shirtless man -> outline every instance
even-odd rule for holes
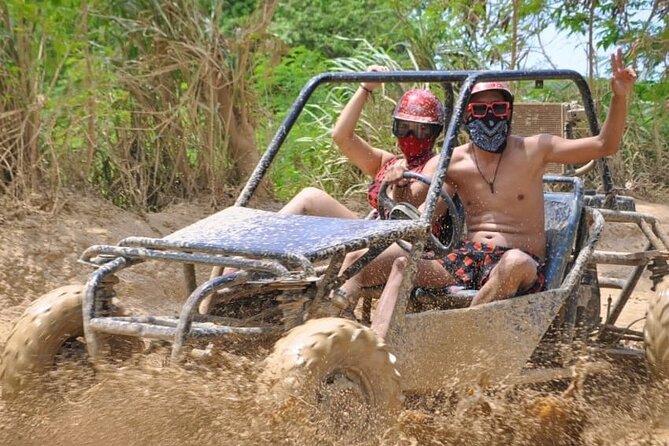
[[[622,52],[619,48],[611,57],[612,76],[611,87],[613,94],[609,112],[599,135],[572,140],[546,134],[524,137],[510,135],[513,95],[502,82],[488,82],[475,85],[464,118],[464,124],[471,141],[455,148],[447,173],[447,187],[450,193],[457,193],[464,204],[468,232],[465,239],[444,259],[419,261],[415,282],[416,286],[440,288],[456,284],[478,290],[471,306],[542,290],[544,280],[542,270],[545,254],[544,209],[542,177],[548,163],[581,163],[615,154],[620,146],[627,113],[627,104],[636,76],[634,69],[624,67]],[[387,281],[384,293],[397,293],[407,260],[399,247],[393,245],[357,275],[347,281],[336,293],[335,304],[345,302],[350,306],[356,303],[359,290],[362,286],[380,285]],[[430,175],[435,171],[438,160],[436,156],[425,167],[423,174]],[[344,268],[358,256],[354,255],[347,259]]]

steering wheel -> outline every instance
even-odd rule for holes
[[[426,251],[431,251],[434,255],[423,256],[427,258],[440,257],[447,255],[461,238],[464,224],[461,210],[450,196],[441,188],[439,194],[442,200],[446,203],[448,210],[446,215],[447,221],[447,226],[450,230],[450,236],[445,244],[436,236],[431,231],[426,245]],[[414,206],[405,202],[397,203],[387,195],[387,190],[389,183],[384,181],[381,185],[378,196],[378,213],[381,219],[409,219],[416,220],[421,217],[420,211]],[[406,171],[402,174],[404,179],[415,179],[429,186],[431,185],[431,179],[423,175],[414,172]],[[402,240],[397,240],[398,245],[408,252],[412,249],[409,244]]]

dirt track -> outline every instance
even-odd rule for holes
[[[298,414],[268,413],[256,397],[255,376],[258,370],[253,361],[223,354],[218,368],[204,372],[195,370],[166,370],[156,364],[130,366],[121,371],[113,367],[100,373],[92,385],[75,372],[76,379],[62,379],[70,388],[66,399],[34,401],[31,416],[4,406],[0,411],[0,445],[141,445],[236,444],[314,444],[345,444],[341,438],[324,436]],[[399,436],[387,442],[406,444],[669,444],[669,402],[662,390],[649,384],[643,374],[615,368],[603,377],[592,378],[576,398],[561,398],[561,388],[500,389],[469,396],[445,392],[433,395],[408,396],[401,418],[402,426]],[[55,214],[38,196],[21,206],[9,205],[0,217],[0,348],[12,326],[29,303],[48,290],[70,283],[83,283],[90,269],[75,262],[79,254],[90,245],[115,242],[129,235],[162,236],[213,212],[201,204],[177,205],[160,214],[135,216],[95,199],[73,195],[58,203]],[[158,270],[154,265],[141,265],[132,272],[121,273],[122,286],[132,288],[132,295],[144,297],[127,302],[135,310],[173,314],[178,307],[178,292],[181,288],[179,269]],[[645,274],[620,321],[630,323],[643,316],[651,284]],[[621,250],[640,243],[636,232],[627,227],[606,232],[602,248]],[[657,216],[669,232],[669,206],[639,202],[637,210]],[[549,415],[558,422],[542,424],[547,412],[541,408],[546,395],[555,400]],[[606,274],[625,276],[621,268],[606,270]],[[610,292],[602,294],[604,306]]]

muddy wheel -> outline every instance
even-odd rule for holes
[[[83,337],[83,322],[82,311],[83,285],[71,285],[59,288],[40,297],[29,306],[15,325],[6,342],[0,367],[0,380],[3,398],[14,398],[23,390],[34,390],[45,383],[45,375],[59,365],[65,363],[85,363],[87,357]],[[141,347],[139,338],[108,337],[105,342],[108,353],[126,357]]]
[[[644,332],[645,347],[646,357],[650,370],[655,377],[662,379],[669,379],[669,288],[659,292],[650,300],[647,311]]]
[[[311,418],[315,415],[319,428],[345,435],[357,437],[362,433],[378,436],[394,423],[401,405],[400,376],[394,365],[395,359],[386,346],[372,330],[356,322],[339,318],[312,319],[293,329],[275,344],[274,351],[266,360],[266,367],[260,379],[269,386],[270,395],[283,407],[302,404]]]

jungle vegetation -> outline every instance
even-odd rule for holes
[[[661,198],[669,186],[669,5],[666,0],[465,0],[342,0],[338,2],[315,0],[6,0],[0,4],[0,195],[20,200],[36,191],[54,196],[64,188],[95,191],[120,206],[155,211],[173,200],[203,196],[222,204],[242,186],[307,80],[323,71],[362,70],[374,62],[396,69],[529,69],[530,54],[543,51],[540,68],[556,68],[541,42],[541,31],[550,25],[565,35],[586,38],[589,69],[586,73],[600,118],[606,114],[609,98],[607,64],[597,60],[596,54],[621,46],[640,76],[631,105],[623,147],[612,162],[615,185],[641,197]],[[328,132],[356,85],[339,85],[318,89],[287,139],[265,185],[265,192],[284,200],[306,185],[319,186],[338,197],[354,197],[365,189],[365,179],[339,155]],[[378,147],[393,147],[389,117],[398,89],[388,85],[366,109],[360,130]],[[555,81],[540,89],[518,86],[517,101],[572,101],[575,89]]]

